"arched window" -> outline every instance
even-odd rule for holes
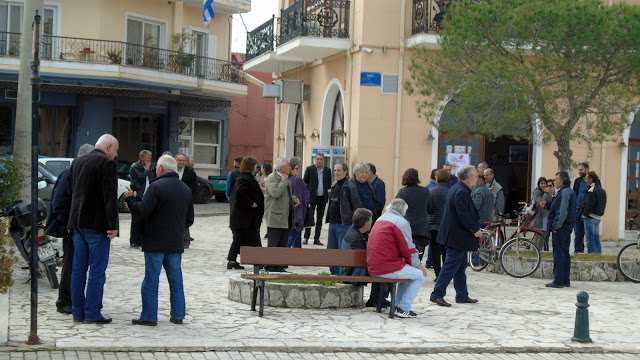
[[[304,137],[305,139],[304,130],[304,125],[302,111],[302,104],[298,104],[296,110],[294,133],[295,142],[294,145],[294,157],[298,157],[302,160],[304,159],[303,155],[304,149]]]
[[[637,113],[630,129],[630,134],[628,146],[627,186],[626,217],[627,219],[640,212],[640,117]]]
[[[331,146],[344,146],[344,108],[342,99],[340,91],[338,93],[334,103],[332,119],[331,138]]]

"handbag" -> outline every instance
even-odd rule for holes
[[[539,209],[539,204],[535,202],[534,198],[532,193],[532,197],[530,203],[526,205],[524,209],[525,215],[525,225],[527,226],[532,222],[536,215]]]

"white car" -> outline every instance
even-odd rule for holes
[[[38,161],[43,164],[53,172],[57,176],[65,170],[69,169],[74,158],[39,158]],[[130,211],[122,195],[126,191],[126,187],[130,187],[130,181],[124,180],[119,178],[118,181],[118,192],[117,192],[119,208],[120,212],[128,212]]]

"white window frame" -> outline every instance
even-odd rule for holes
[[[124,33],[124,42],[127,43],[127,25],[129,19],[144,22],[149,23],[160,26],[160,35],[159,44],[158,48],[163,49],[167,49],[168,37],[168,20],[163,19],[144,15],[132,12],[125,12]]]
[[[48,1],[44,1],[44,9],[49,9],[54,11],[54,16],[55,22],[52,36],[61,36],[61,25],[62,17],[61,19],[62,6],[62,2]],[[0,0],[0,4],[15,5],[21,5],[24,12],[24,0]],[[0,29],[0,31],[5,31],[4,29]]]
[[[191,121],[191,135],[179,135],[179,139],[189,140],[189,155],[194,155],[194,146],[208,146],[217,148],[216,155],[216,159],[215,164],[196,163],[198,168],[209,169],[218,169],[221,167],[220,162],[221,157],[221,153],[222,125],[222,121],[220,120],[202,118],[183,116],[179,117],[179,121]],[[217,144],[203,143],[196,143],[194,139],[195,121],[205,121],[214,122],[218,124],[218,138],[219,142]]]

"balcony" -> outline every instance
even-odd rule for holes
[[[443,23],[447,10],[454,1],[465,1],[473,3],[483,1],[481,0],[413,0],[412,15],[412,35],[408,40],[408,47],[422,46],[431,49],[440,49],[439,38],[439,33],[443,28]]]
[[[239,96],[246,95],[247,90],[244,72],[234,62],[200,56],[193,54],[117,41],[64,37],[43,35],[41,41],[40,55],[43,74],[53,74],[57,77],[79,77],[107,79],[120,83],[126,83],[133,86],[150,86],[183,91],[225,96]],[[21,33],[0,32],[0,70],[12,70],[14,65],[19,67]]]
[[[247,37],[247,61],[244,65],[245,70],[276,72],[285,72],[296,68],[312,61],[334,55],[348,49],[350,45],[349,34],[349,21],[350,1],[308,0],[299,0],[288,8],[281,10],[281,17],[276,21],[275,16],[249,33]],[[279,32],[275,31],[279,23]]]

